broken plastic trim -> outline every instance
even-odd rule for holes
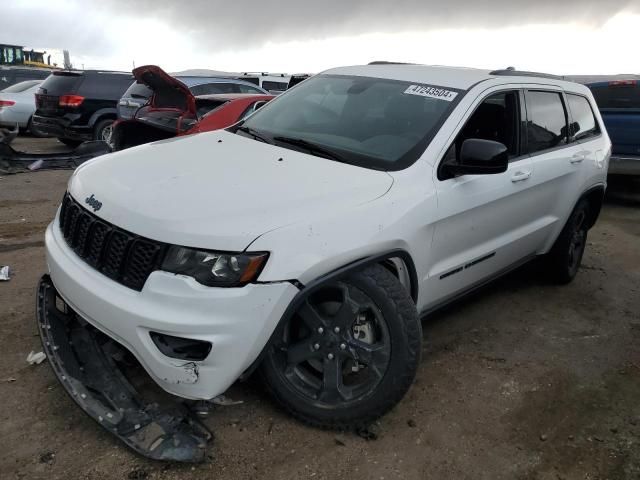
[[[44,275],[39,282],[37,296],[37,311],[38,327],[45,352],[56,376],[71,397],[88,415],[138,453],[150,459],[183,462],[200,462],[205,459],[206,447],[212,436],[208,429],[184,407],[162,409],[156,404],[146,404],[120,371],[110,353],[116,351],[120,345],[84,321],[62,301],[48,275]]]

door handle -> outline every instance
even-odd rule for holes
[[[518,171],[512,176],[511,181],[514,183],[520,182],[526,180],[531,176],[531,172],[529,171]]]
[[[578,154],[574,154],[571,158],[570,161],[572,164],[576,164],[581,163],[584,159],[585,161],[586,155],[583,153],[576,153]]]

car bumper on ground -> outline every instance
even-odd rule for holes
[[[41,133],[49,136],[73,140],[84,141],[93,140],[93,135],[91,129],[88,127],[82,127],[72,126],[70,121],[65,118],[51,117],[47,117],[39,115],[34,115],[32,118],[32,124],[35,129]]]
[[[129,289],[109,279],[83,262],[66,244],[56,218],[47,229],[45,237],[47,262],[52,282],[61,298],[84,320],[129,350],[138,360],[157,384],[172,394],[191,399],[210,399],[224,392],[257,358],[298,289],[289,282],[247,285],[241,288],[212,288],[203,286],[190,278],[159,271],[153,272],[140,292]],[[211,350],[204,360],[190,361],[169,357],[162,353],[152,339],[150,332],[211,343]]]
[[[45,274],[39,282],[37,293],[37,308],[38,328],[47,357],[56,376],[63,387],[80,408],[103,427],[137,452],[151,459],[186,462],[202,462],[206,457],[206,448],[213,435],[185,406],[161,406],[156,403],[145,402],[135,389],[119,366],[114,353],[121,352],[122,347],[85,322],[61,300],[49,276]]]
[[[640,156],[635,157],[631,156],[620,156],[612,155],[609,162],[608,174],[625,175],[640,175]]]

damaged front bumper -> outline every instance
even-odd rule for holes
[[[57,216],[44,234],[48,270],[52,281],[61,298],[84,320],[123,346],[132,353],[155,382],[164,390],[174,395],[193,400],[209,400],[225,392],[257,358],[289,304],[299,290],[289,282],[262,284],[249,284],[239,288],[216,288],[203,286],[192,278],[157,270],[151,273],[140,292],[128,288],[112,280],[86,263],[65,242]],[[199,359],[182,359],[168,354],[154,338],[156,334],[211,344],[210,352]]]
[[[111,152],[111,149],[107,143],[100,141],[92,141],[88,142],[84,142],[75,149],[69,152],[49,154],[35,153],[29,153],[17,151],[7,144],[0,143],[0,174],[9,174],[25,172],[32,170],[57,169],[74,169],[86,161],[91,159]]]
[[[119,369],[113,356],[123,349],[112,340],[82,320],[59,296],[48,275],[41,278],[38,288],[37,301],[38,327],[46,354],[58,379],[70,396],[87,414],[137,452],[152,459],[185,462],[199,462],[204,460],[207,444],[212,438],[211,433],[184,407],[161,408],[155,404],[146,404]]]

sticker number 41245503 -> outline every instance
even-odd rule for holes
[[[457,97],[458,93],[444,89],[433,87],[417,85],[411,85],[402,93],[407,94],[422,96],[430,98],[439,99],[451,102]]]

